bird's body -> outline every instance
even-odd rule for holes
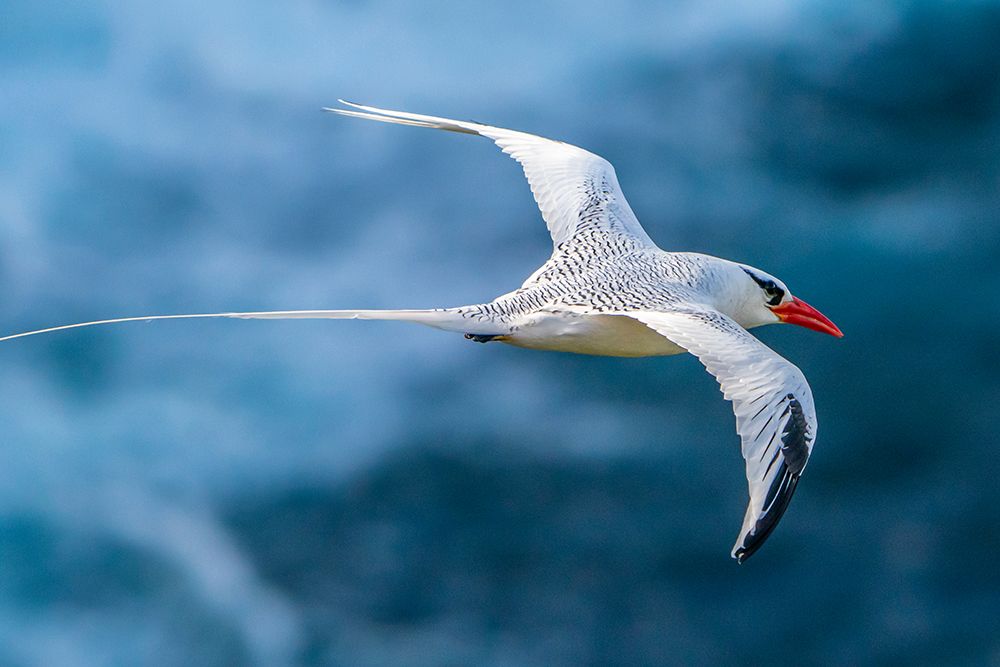
[[[554,242],[552,256],[517,289],[486,303],[428,310],[340,310],[221,313],[130,317],[60,326],[8,336],[1,340],[72,328],[127,321],[213,317],[252,319],[300,318],[405,320],[460,333],[477,342],[501,342],[524,348],[621,357],[663,356],[689,352],[697,356],[717,379],[727,400],[732,400],[747,470],[751,501],[732,555],[742,562],[762,544],[784,512],[815,443],[816,419],[811,392],[801,371],[748,334],[748,328],[784,321],[840,336],[840,330],[817,311],[791,295],[778,279],[750,266],[702,254],[664,251],[657,247],[642,228],[625,199],[610,163],[578,147],[525,133],[475,123],[373,108],[344,102],[354,109],[330,109],[346,116],[486,136],[521,164]]]
[[[691,253],[669,253],[654,247],[632,247],[616,253],[593,258],[589,266],[577,260],[577,256],[561,249],[519,288],[488,303],[465,306],[441,311],[462,316],[455,324],[467,332],[487,336],[498,336],[494,340],[525,348],[607,356],[638,357],[680,354],[687,351],[633,319],[620,313],[639,310],[660,311],[673,309],[684,303],[698,301],[724,312],[737,302],[721,288],[727,284],[724,275],[734,272],[741,273],[737,265],[722,259]],[[743,326],[757,326],[752,321]]]
[[[686,351],[632,318],[616,315],[599,315],[554,309],[524,314],[513,320],[514,332],[494,339],[521,348],[602,356],[631,357],[665,356],[682,353]]]

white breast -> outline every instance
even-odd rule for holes
[[[497,340],[522,348],[570,352],[581,354],[626,357],[663,356],[683,353],[685,350],[631,317],[542,311],[526,315],[514,322],[516,331]]]

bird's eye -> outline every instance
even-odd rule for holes
[[[767,304],[771,306],[776,306],[780,304],[785,295],[785,291],[781,288],[777,286],[773,280],[765,279],[757,275],[744,267],[743,269],[746,274],[761,288],[765,295]]]
[[[780,304],[785,294],[784,290],[783,290],[772,282],[768,281],[762,288],[767,298],[767,303],[772,306],[776,306]]]

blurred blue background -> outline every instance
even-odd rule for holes
[[[1000,4],[993,2],[513,2],[491,5],[388,2],[147,2],[5,0],[0,9],[0,291],[3,333],[111,316],[234,310],[446,306],[483,301],[517,286],[548,255],[549,240],[518,166],[484,140],[335,118],[318,110],[337,98],[505,125],[575,142],[611,159],[638,218],[663,248],[706,252],[763,267],[831,317],[848,335],[840,341],[787,326],[758,330],[760,337],[802,368],[814,389],[821,426],[817,449],[788,513],[765,547],[743,567],[728,558],[744,512],[746,488],[730,407],[694,358],[598,359],[477,345],[437,331],[397,323],[192,321],[124,325],[14,341],[0,346],[0,665],[270,665],[891,664],[1000,665],[1000,494],[995,427],[1000,390]]]

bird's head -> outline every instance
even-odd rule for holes
[[[738,305],[739,315],[736,319],[744,326],[751,327],[774,323],[787,323],[794,324],[842,338],[843,334],[832,321],[807,303],[793,296],[785,285],[778,279],[758,269],[743,265],[738,265],[743,275],[737,279],[739,296]]]

